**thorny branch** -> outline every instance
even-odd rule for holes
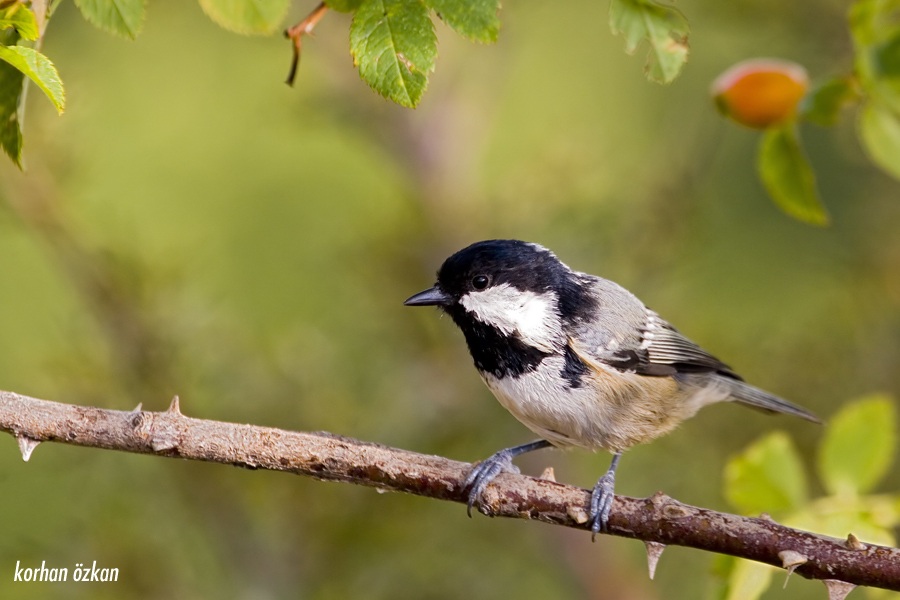
[[[325,480],[340,481],[456,502],[467,502],[463,482],[471,465],[437,456],[424,455],[327,433],[292,432],[273,428],[192,418],[181,414],[177,396],[166,412],[118,411],[40,400],[0,390],[0,429],[15,436],[26,461],[37,443],[46,441],[234,465],[247,468],[284,471]],[[900,550],[862,543],[852,533],[846,541],[787,528],[768,518],[746,518],[683,504],[661,493],[645,499],[616,496],[610,520],[610,534],[642,540],[647,544],[652,568],[664,545],[679,545],[745,558],[788,569],[806,578],[824,580],[834,598],[858,584],[900,591]],[[485,491],[482,512],[490,516],[529,519],[586,530],[589,492],[580,488],[517,474],[503,473]]]

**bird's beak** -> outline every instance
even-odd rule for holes
[[[436,286],[413,295],[405,301],[403,305],[410,306],[428,306],[432,305],[443,306],[449,306],[452,302],[451,297]]]

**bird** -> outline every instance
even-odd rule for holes
[[[770,413],[785,413],[816,423],[822,422],[814,413],[745,382],[733,369],[687,338],[625,288],[610,280],[571,269],[548,249],[538,244],[508,238],[476,242],[448,257],[439,268],[434,286],[406,299],[405,306],[438,306],[461,329],[478,374],[502,406],[537,436],[538,440],[498,451],[472,468],[464,483],[469,517],[489,483],[502,472],[519,472],[512,462],[518,455],[549,447],[606,450],[612,454],[611,466],[592,488],[588,514],[592,538],[608,529],[615,488],[615,476],[623,451],[666,434],[706,405],[728,400]]]

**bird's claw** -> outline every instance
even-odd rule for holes
[[[592,542],[598,533],[608,531],[608,523],[610,511],[614,499],[615,473],[611,470],[598,480],[592,491],[590,502],[589,520],[591,524]]]
[[[467,476],[464,485],[464,489],[469,488],[467,504],[467,515],[472,518],[472,507],[481,502],[481,496],[486,486],[501,473],[506,472],[518,473],[519,469],[512,463],[513,453],[507,448],[492,455],[474,466]]]

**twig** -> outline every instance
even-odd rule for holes
[[[300,58],[302,47],[302,36],[312,34],[312,31],[328,9],[325,2],[321,2],[314,10],[301,21],[293,26],[285,30],[284,35],[293,42],[293,55],[290,70],[286,82],[288,85],[293,86],[299,65]]]
[[[9,392],[0,392],[0,429],[16,436],[27,461],[37,443],[46,441],[234,465],[247,468],[291,472],[323,480],[340,481],[462,503],[467,501],[463,481],[472,465],[436,456],[424,455],[322,432],[308,433],[184,417],[176,398],[165,412],[142,411],[140,406],[131,412],[85,407],[35,399]],[[747,518],[683,504],[659,492],[646,500],[616,496],[610,520],[610,534],[651,542],[658,558],[661,545],[679,545],[740,557],[790,569],[804,577],[900,591],[900,550],[862,543],[851,534],[846,541],[787,528],[767,518]],[[529,519],[586,530],[588,490],[519,474],[503,473],[486,490],[482,512],[491,516]]]

